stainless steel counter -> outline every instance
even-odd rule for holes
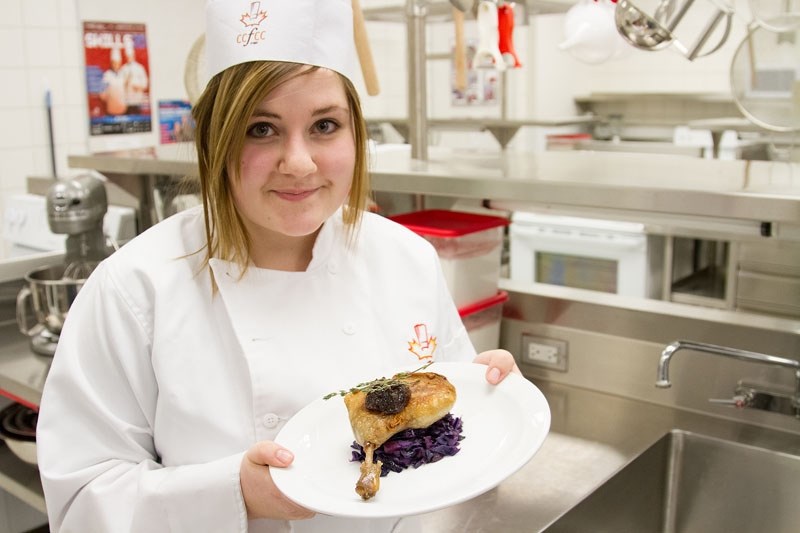
[[[677,428],[800,456],[800,437],[795,435],[596,392],[574,387],[539,381],[538,385],[548,400],[552,413],[551,431],[540,450],[528,464],[494,490],[467,502],[447,509],[424,515],[422,533],[450,533],[529,532],[542,531],[615,473],[670,430]]]
[[[413,160],[407,145],[394,146],[380,145],[372,156],[371,169],[373,188],[377,191],[480,199],[552,208],[613,211],[642,215],[687,216],[750,222],[756,235],[761,222],[772,222],[784,229],[800,232],[800,164],[765,161],[720,161],[670,155],[581,151],[550,151],[530,153],[441,149],[431,146],[428,161]],[[157,176],[197,176],[193,145],[184,143],[143,150],[93,155],[74,155],[69,157],[70,167],[94,169],[102,173],[144,176],[145,180]]]
[[[800,455],[800,438],[796,435],[607,394],[540,380],[537,384],[547,398],[552,412],[551,431],[540,450],[529,463],[498,487],[468,502],[422,516],[422,533],[490,532],[541,531],[669,430],[678,428]],[[0,389],[33,403],[38,403],[48,366],[48,361],[32,354],[27,348],[27,340],[11,325],[0,326]],[[36,469],[20,461],[0,443],[0,488],[7,490],[35,508],[44,511],[45,505]]]

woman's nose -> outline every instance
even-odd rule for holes
[[[315,163],[311,150],[306,140],[302,138],[288,138],[285,143],[282,156],[278,166],[278,171],[284,174],[303,177],[316,171],[317,167]]]

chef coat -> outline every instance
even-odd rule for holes
[[[51,527],[54,531],[87,532],[231,532],[242,531],[353,532],[392,531],[398,520],[355,520],[318,515],[309,521],[248,521],[238,478],[243,453],[256,441],[274,439],[287,420],[308,403],[334,391],[428,361],[470,361],[476,356],[448,290],[435,250],[428,242],[387,218],[366,212],[354,239],[349,239],[339,211],[321,227],[307,271],[289,272],[250,268],[243,274],[233,262],[211,259],[210,269],[202,267],[205,238],[202,207],[180,212],[146,231],[100,264],[81,290],[70,309],[44,389],[37,431],[39,464]],[[219,291],[212,291],[212,269]]]

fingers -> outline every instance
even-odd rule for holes
[[[260,441],[250,448],[245,455],[246,459],[256,465],[263,465],[281,467],[285,467],[290,465],[295,458],[292,452],[271,441]]]
[[[270,468],[282,468],[290,465],[294,459],[294,455],[290,451],[271,441],[262,441],[253,445],[244,455],[240,469],[240,484],[249,519],[263,518],[285,520],[294,520],[312,518],[315,513],[292,502],[275,486],[270,473]]]
[[[499,384],[509,373],[514,372],[521,375],[520,371],[516,364],[512,354],[506,350],[498,349],[481,352],[474,360],[474,362],[487,365],[486,376],[487,381],[491,384]]]

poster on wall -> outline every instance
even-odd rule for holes
[[[451,104],[457,106],[489,106],[498,105],[498,99],[500,80],[499,72],[493,68],[482,68],[477,66],[474,61],[477,51],[477,43],[473,41],[468,41],[466,50],[467,62],[467,85],[464,91],[458,89],[456,82],[455,62],[451,62]],[[454,50],[451,55],[454,55]]]
[[[151,132],[150,79],[145,25],[132,23],[84,22],[83,29],[90,128],[91,135]]]
[[[160,140],[161,144],[167,144],[192,141],[194,138],[194,121],[191,114],[191,103],[187,100],[159,100],[158,105],[160,136]]]

